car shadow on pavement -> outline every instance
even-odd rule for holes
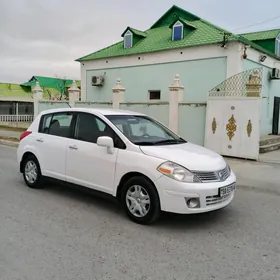
[[[157,223],[157,226],[160,228],[173,227],[171,228],[184,229],[186,228],[193,229],[213,228],[217,225],[221,226],[221,224],[227,225],[232,223],[232,218],[235,217],[236,219],[236,212],[233,206],[228,206],[228,207],[218,210],[210,212],[198,214],[176,214],[163,212],[161,218]]]
[[[100,207],[100,209],[113,212],[122,212],[116,200],[112,196],[99,192],[89,189],[73,185],[70,185],[62,182],[52,181],[49,180],[45,183],[43,191],[57,195],[68,199],[84,205],[95,207]]]
[[[123,210],[114,197],[98,192],[92,190],[54,181],[47,181],[43,190],[49,193],[49,194],[63,197],[82,205],[92,208],[97,208],[102,211],[106,212],[106,215],[115,215],[127,222],[127,218]],[[207,213],[186,215],[169,213],[163,212],[159,220],[149,226],[159,229],[166,229],[170,230],[170,228],[179,230],[192,229],[206,229],[215,227],[222,224],[226,225],[232,223],[235,218],[238,218],[238,213],[236,213],[234,206],[231,205],[226,208]]]

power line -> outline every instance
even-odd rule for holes
[[[246,26],[239,28],[238,28],[232,31],[236,31],[244,29],[255,26],[263,24],[274,20],[280,18],[280,15],[278,15],[274,17],[261,22],[256,23]]]

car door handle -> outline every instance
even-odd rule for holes
[[[75,145],[70,145],[69,148],[74,150],[78,150],[78,147]]]
[[[40,138],[37,138],[36,141],[39,142],[44,142],[44,139]]]

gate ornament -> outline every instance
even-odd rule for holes
[[[238,73],[235,75],[230,77],[209,91],[209,97],[225,97],[238,96],[251,97],[249,96],[256,97],[261,95],[262,87],[263,69],[262,67],[256,68],[248,70]]]
[[[234,115],[232,115],[228,121],[228,124],[226,126],[227,134],[229,138],[230,142],[231,141],[235,134],[234,132],[235,132],[237,127],[235,117],[234,119]]]
[[[212,123],[212,130],[213,134],[215,134],[217,126],[216,120],[214,116]]]
[[[247,133],[248,137],[250,137],[252,132],[252,124],[250,118],[247,125]]]
[[[262,84],[262,80],[260,74],[259,75],[258,71],[254,71],[249,77],[247,82],[246,84],[246,88],[247,96],[250,97],[259,97],[261,93]]]

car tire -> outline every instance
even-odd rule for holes
[[[121,203],[126,213],[131,220],[137,223],[142,224],[150,224],[156,221],[159,217],[161,212],[160,205],[160,200],[156,189],[152,182],[143,176],[135,176],[124,183],[121,194]]]
[[[29,155],[24,159],[23,166],[23,177],[25,182],[28,187],[36,189],[43,188],[43,180],[39,163],[37,159],[34,155]]]

